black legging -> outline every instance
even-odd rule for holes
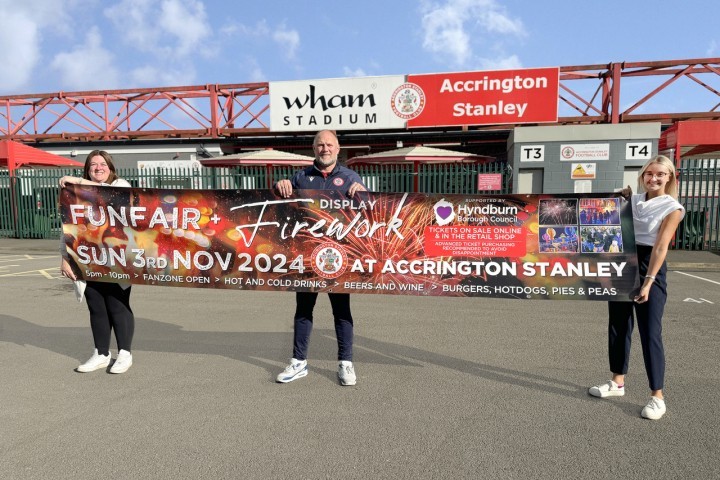
[[[109,351],[111,335],[111,330],[114,330],[118,348],[124,350],[131,351],[131,345],[134,332],[134,316],[129,304],[131,287],[123,288],[115,283],[96,282],[88,281],[85,296],[90,314],[90,321],[95,345],[100,355],[109,355]]]

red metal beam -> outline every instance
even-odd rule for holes
[[[239,84],[187,86],[97,91],[62,92],[0,96],[0,139],[10,139],[24,142],[104,140],[147,138],[216,138],[269,133],[269,83],[246,83]],[[561,111],[557,124],[584,124],[658,121],[668,125],[686,119],[718,120],[720,116],[720,57],[646,62],[626,62],[560,67],[560,86],[558,102]],[[664,104],[652,105],[662,91],[667,94],[681,82],[697,89],[712,100],[706,106],[683,112],[666,112]],[[659,86],[650,86],[640,78],[657,77]],[[472,127],[481,130],[495,127]],[[515,125],[503,125],[509,129]]]

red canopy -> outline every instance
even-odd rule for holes
[[[678,121],[661,134],[658,151],[662,152],[667,150],[674,149],[674,159],[679,167],[681,158],[685,158],[705,156],[712,158],[718,158],[720,150],[720,121],[714,121],[688,120],[686,121]]]
[[[84,163],[69,159],[17,142],[9,140],[0,140],[0,167],[4,166],[8,168],[11,176],[14,176],[14,171],[18,168],[23,166],[64,167],[83,167]]]

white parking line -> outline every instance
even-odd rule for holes
[[[54,268],[41,269],[19,272],[8,273],[0,274],[0,277],[26,276],[40,275],[45,277],[49,279],[57,278],[51,275],[48,271],[59,270],[59,267],[52,267]]]
[[[44,276],[49,279],[53,279],[55,278],[51,275],[45,270],[39,270],[40,273]]]
[[[0,263],[5,262],[13,262],[29,260],[39,260],[57,257],[53,255],[43,255],[39,256],[25,255],[10,255],[1,257],[0,258]]]
[[[709,282],[715,284],[720,285],[720,282],[719,282],[705,278],[698,276],[690,274],[683,272],[678,271],[674,272],[677,273],[691,277]]]

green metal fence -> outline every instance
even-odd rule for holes
[[[413,192],[414,176],[412,164],[388,164],[386,165],[360,165],[352,167],[360,176],[368,190],[378,192]]]
[[[681,167],[678,171],[679,183],[679,195],[678,200],[686,207],[686,214],[676,234],[674,248],[688,250],[720,250],[720,160],[714,159],[684,159]]]
[[[425,193],[470,194],[502,194],[511,193],[511,184],[512,176],[509,167],[504,163],[498,163],[472,164],[453,163],[441,164],[421,164],[419,172],[419,191]],[[479,175],[489,175],[499,175],[499,189],[478,191]]]
[[[9,177],[7,170],[0,170],[0,237],[35,238],[48,238],[59,235],[60,225],[57,202],[59,193],[58,178],[56,171],[50,176],[47,171],[39,170],[30,170],[20,171],[18,177]]]
[[[511,192],[511,173],[505,163],[497,162],[482,165],[462,164],[421,164],[416,168],[412,164],[362,165],[354,167],[370,190],[380,192],[409,192],[463,194],[502,194]],[[58,214],[59,178],[63,175],[79,176],[82,172],[78,169],[20,169],[12,179],[6,170],[0,168],[0,238],[58,238],[62,227]],[[686,207],[687,213],[676,234],[672,248],[690,250],[720,250],[720,160],[710,159],[685,159],[679,171],[679,201]],[[118,174],[138,188],[225,189],[268,189],[278,180],[291,177],[298,167],[272,167],[260,165],[222,168],[188,169],[119,169]],[[500,175],[500,190],[478,192],[478,176],[482,174]]]
[[[10,178],[7,170],[0,169],[0,237],[29,238],[48,238],[59,237],[61,226],[58,214],[59,178],[64,175],[81,176],[81,169],[22,169],[16,171],[16,177]],[[380,192],[410,192],[476,194],[478,173],[494,173],[502,176],[501,189],[497,191],[487,191],[482,193],[509,193],[511,174],[504,163],[482,165],[440,164],[420,165],[417,169],[411,164],[363,165],[353,167],[361,177],[369,190]],[[137,188],[204,189],[267,189],[280,179],[290,178],[298,168],[290,166],[271,166],[260,165],[220,168],[190,169],[118,169],[118,175]]]

